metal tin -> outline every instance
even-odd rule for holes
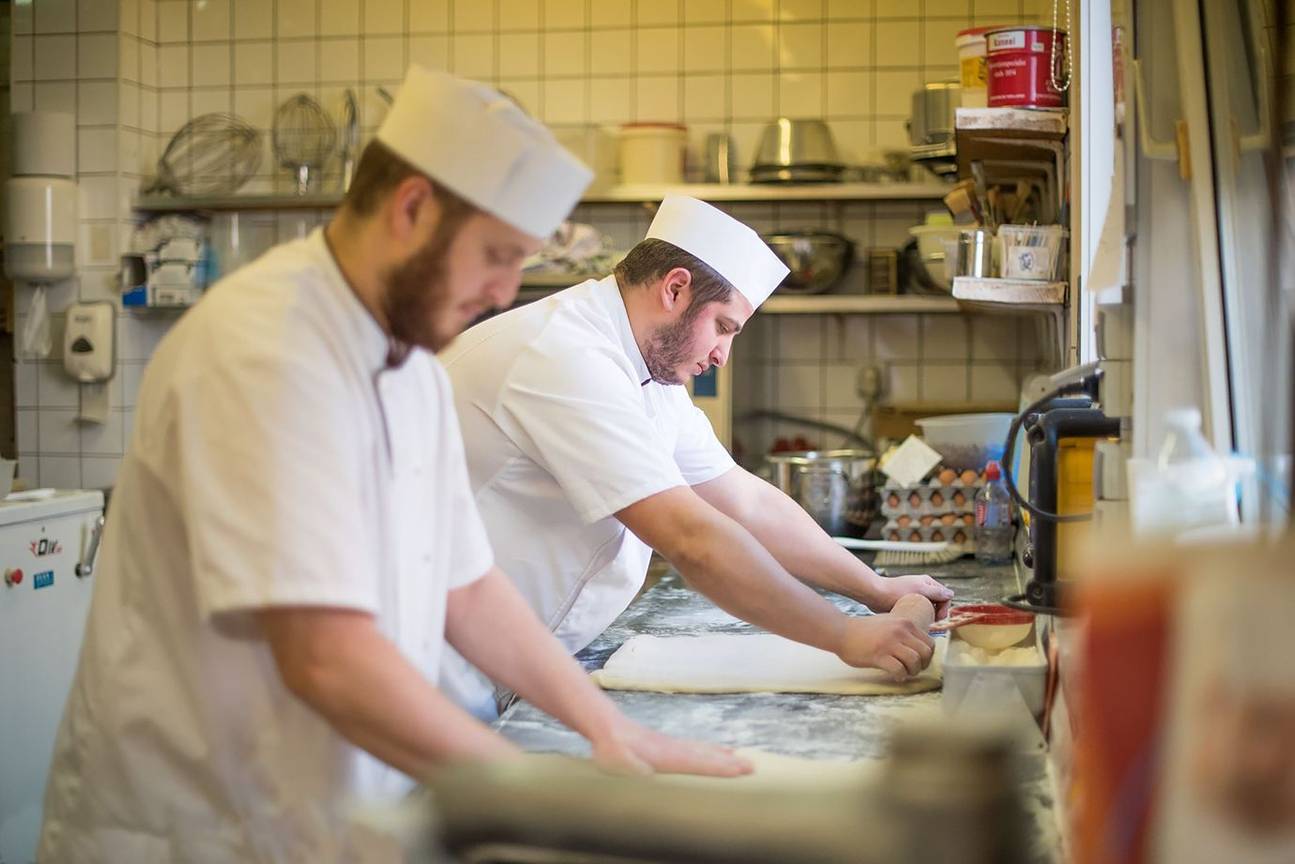
[[[988,107],[1055,108],[1065,106],[1065,94],[1052,87],[1052,62],[1062,63],[1066,57],[1067,39],[1066,32],[1038,25],[1021,25],[991,30],[987,35]],[[1058,42],[1055,53],[1053,49],[1054,31]]]

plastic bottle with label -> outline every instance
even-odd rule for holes
[[[1013,536],[1012,513],[1012,501],[1001,480],[1001,467],[997,461],[990,461],[985,469],[986,484],[977,494],[974,502],[976,551],[975,556],[977,562],[987,564],[1003,564],[1011,562]]]

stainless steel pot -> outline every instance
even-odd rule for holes
[[[766,457],[771,469],[771,482],[804,508],[825,531],[834,536],[863,537],[879,510],[880,497],[877,491],[878,477],[875,454],[866,450],[832,450],[828,451],[802,451],[771,454]]]
[[[957,82],[929,82],[911,95],[911,117],[907,124],[911,146],[916,147],[945,144],[953,141],[955,134],[955,113],[961,102],[961,88]]]

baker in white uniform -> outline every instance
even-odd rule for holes
[[[848,617],[808,586],[822,587],[853,598],[884,614],[904,594],[922,593],[940,608],[953,593],[926,575],[884,579],[834,542],[791,498],[735,465],[682,385],[689,377],[726,363],[735,334],[789,271],[753,230],[703,201],[675,195],[663,201],[645,239],[604,279],[589,281],[482,323],[465,332],[441,356],[454,385],[457,410],[464,432],[471,485],[502,568],[570,652],[580,651],[623,611],[643,584],[651,552],[658,549],[697,588],[730,613],[781,635],[833,652],[852,665],[882,668],[898,679],[919,672],[930,660],[933,641],[903,616]],[[459,657],[450,655],[441,681],[448,692],[477,715],[490,716],[502,694]]]
[[[143,378],[130,445],[112,499],[80,665],[59,733],[48,789],[40,860],[52,862],[386,861],[395,853],[390,842],[346,818],[352,801],[401,796],[440,762],[511,758],[517,748],[456,707],[435,687],[444,641],[590,739],[596,760],[615,769],[740,774],[750,766],[725,750],[675,741],[626,720],[565,653],[498,569],[470,493],[449,383],[433,353],[483,309],[511,302],[520,279],[520,263],[565,216],[591,176],[545,130],[492,90],[414,66],[375,141],[364,151],[345,202],[327,228],[271,251],[217,285],[162,341]]]

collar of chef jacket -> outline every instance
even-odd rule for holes
[[[635,339],[624,301],[616,277],[612,275],[597,281],[592,295],[606,308],[616,329],[618,340],[626,356],[633,365],[638,379],[643,386],[651,381],[651,376],[641,350]]]

